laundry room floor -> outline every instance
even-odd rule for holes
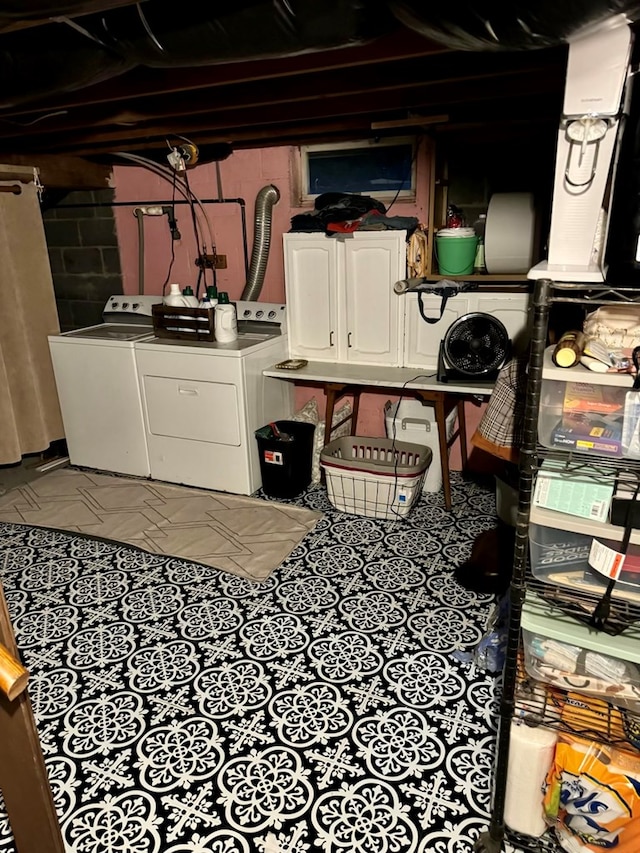
[[[496,604],[496,598],[467,591],[454,580],[453,569],[469,556],[475,535],[496,525],[494,490],[453,475],[453,511],[445,511],[441,494],[424,494],[406,519],[385,521],[340,513],[329,504],[324,487],[314,486],[291,503],[322,511],[324,517],[266,582],[256,583],[187,561],[148,554],[124,545],[10,523],[0,523],[0,573],[20,649],[30,673],[29,689],[67,851],[111,853],[263,853],[274,849],[286,853],[387,853],[463,853],[488,823],[500,677],[482,667],[474,656]],[[7,820],[0,815],[0,853],[15,852]]]

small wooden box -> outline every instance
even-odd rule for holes
[[[214,326],[214,308],[194,308],[178,306],[170,306],[163,304],[152,305],[152,316],[154,332],[157,337],[196,341],[215,341]]]

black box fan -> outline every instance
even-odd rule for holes
[[[476,312],[463,315],[451,324],[440,344],[438,363],[438,380],[442,382],[462,382],[466,384],[474,381],[483,382],[494,380],[511,355],[511,340],[502,322],[490,314]]]

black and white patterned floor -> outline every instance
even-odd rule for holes
[[[454,508],[446,513],[440,494],[425,495],[405,521],[380,521],[335,512],[321,487],[312,488],[295,503],[324,511],[325,516],[269,580],[258,585],[208,567],[67,534],[9,524],[0,524],[0,573],[22,655],[31,673],[29,688],[67,851],[76,853],[372,853],[464,853],[487,824],[496,723],[497,678],[456,652],[474,652],[496,599],[466,591],[453,578],[451,570],[468,556],[476,534],[495,525],[494,492],[454,477]],[[0,853],[15,853],[10,831],[0,805]]]

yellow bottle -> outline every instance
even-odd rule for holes
[[[579,363],[584,351],[586,340],[585,336],[582,331],[572,330],[564,333],[561,337],[556,345],[552,354],[552,359],[555,365],[559,367],[566,368],[572,367]]]

